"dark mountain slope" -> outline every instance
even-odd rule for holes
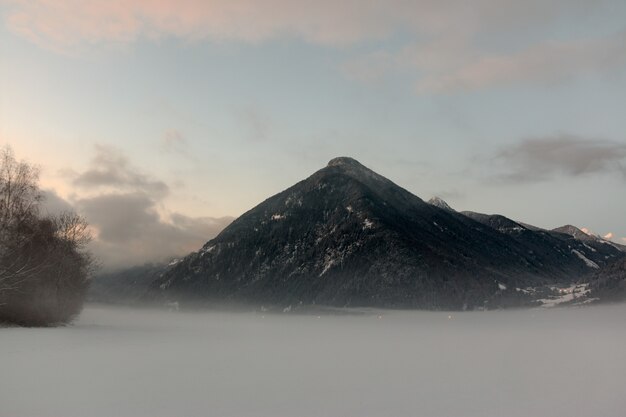
[[[549,231],[533,226],[514,221],[501,215],[490,215],[466,211],[462,214],[491,227],[500,232],[508,235],[527,249],[528,255],[541,264],[545,272],[551,271],[554,275],[569,274],[568,280],[572,280],[589,273],[623,256],[621,252],[611,244],[583,241],[570,235],[554,231]],[[584,232],[578,231],[585,236]]]
[[[588,280],[589,284],[589,292],[586,296],[590,299],[598,299],[601,301],[622,301],[626,300],[626,258],[622,258],[601,269]]]
[[[499,299],[504,285],[512,287],[538,285],[570,278],[568,273],[530,253],[527,247],[511,236],[464,215],[429,204],[350,158],[335,158],[324,168],[305,180],[263,202],[240,217],[198,252],[190,255],[168,270],[154,282],[150,296],[175,300],[193,299],[205,301],[226,300],[279,304],[315,303],[333,305],[441,308],[477,307]]]

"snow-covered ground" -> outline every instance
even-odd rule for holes
[[[626,305],[461,313],[369,311],[362,315],[309,315],[253,313],[188,313],[89,306],[74,326],[54,329],[0,329],[0,417],[182,416],[396,416],[477,416],[488,417],[583,416],[624,417],[626,406]]]
[[[573,284],[568,287],[560,287],[554,286],[548,287],[556,294],[551,297],[537,300],[542,303],[541,307],[548,308],[559,306],[561,304],[568,303],[575,301],[582,300],[581,303],[584,304],[596,300],[589,298],[583,298],[589,291],[589,284]]]

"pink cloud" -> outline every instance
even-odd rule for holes
[[[128,0],[7,0],[6,22],[10,29],[38,43],[50,47],[62,48],[82,43],[115,42],[130,42],[142,37],[153,38],[173,36],[189,39],[235,40],[257,42],[280,36],[298,37],[317,44],[343,44],[383,38],[395,33],[408,33],[431,36],[435,38],[474,34],[486,30],[527,30],[529,26],[547,25],[558,16],[569,15],[584,16],[601,8],[608,0],[598,0],[593,8],[563,0],[548,2],[540,0],[475,0],[470,7],[465,0],[442,1],[432,0],[388,0],[382,1],[334,0]]]
[[[190,41],[232,41],[258,43],[282,37],[301,39],[310,43],[335,47],[389,38],[394,35],[402,35],[410,45],[395,51],[386,49],[348,58],[341,68],[346,77],[370,83],[396,71],[413,72],[417,93],[471,90],[523,82],[557,82],[586,72],[601,71],[625,65],[626,37],[623,33],[607,39],[554,42],[541,38],[536,45],[527,45],[515,51],[489,51],[474,41],[481,37],[497,39],[502,35],[523,37],[531,30],[550,29],[556,20],[569,20],[571,25],[581,24],[591,17],[608,13],[616,5],[608,0],[599,0],[590,5],[585,2],[530,0],[477,0],[470,3],[464,0],[388,0],[384,1],[336,0],[81,0],[5,0],[5,23],[10,30],[46,48],[68,53],[85,48],[110,44],[129,44],[141,39],[173,37]]]
[[[496,38],[503,34],[493,20],[481,29],[471,28],[470,22],[451,19],[451,31],[429,32],[430,36],[395,51],[383,49],[347,59],[341,66],[341,70],[348,78],[365,83],[372,83],[396,74],[414,74],[415,90],[418,94],[443,93],[478,90],[513,85],[533,84],[542,86],[562,83],[587,74],[605,74],[623,70],[626,65],[626,30],[600,37],[565,40],[540,39],[535,43],[525,45],[513,50],[502,49],[492,50],[484,46],[479,46],[472,40],[475,36],[488,34]],[[521,15],[521,21],[532,22],[532,17]]]
[[[386,7],[383,2],[369,2],[365,4],[357,0],[348,0],[340,2],[321,0],[314,2],[279,0],[258,1],[252,0],[145,0],[123,1],[101,0],[36,0],[32,1],[10,0],[7,24],[10,29],[43,46],[63,49],[83,43],[116,42],[131,42],[141,37],[154,38],[173,36],[188,39],[236,40],[250,42],[259,42],[282,35],[295,36],[315,43],[326,44],[349,43],[364,39],[370,39],[388,35],[398,21],[397,16],[387,18]]]
[[[595,40],[562,42],[544,42],[513,53],[491,55],[481,54],[456,67],[453,65],[440,72],[429,74],[417,82],[417,92],[434,92],[462,90],[473,90],[489,87],[527,82],[540,83],[557,83],[585,73],[609,71],[626,65],[626,32],[621,32],[611,36]]]

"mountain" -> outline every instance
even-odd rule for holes
[[[586,294],[588,299],[592,300],[609,301],[622,301],[626,300],[626,258],[622,258],[612,263],[595,274],[588,279],[588,285],[589,292]]]
[[[174,265],[176,261],[169,263],[150,263],[138,266],[105,272],[97,275],[92,279],[87,295],[87,300],[91,302],[96,302],[116,304],[131,304],[136,302],[144,297],[147,290],[154,281],[170,267]]]
[[[591,246],[596,249],[600,248],[604,248],[608,245],[622,252],[626,252],[626,246],[610,241],[605,239],[600,236],[588,233],[574,226],[570,225],[566,225],[552,230],[552,232],[559,233],[565,235],[571,236],[578,241],[584,242],[587,246]]]
[[[571,277],[582,276],[594,269],[596,270],[616,259],[623,257],[623,253],[615,246],[605,241],[599,241],[588,239],[582,240],[583,235],[589,237],[583,231],[568,225],[568,231],[574,232],[573,228],[580,232],[575,235],[563,233],[563,227],[551,231],[545,230],[538,227],[515,221],[498,214],[489,215],[465,210],[462,214],[491,227],[500,232],[506,234],[526,248],[529,254],[544,267],[544,272],[552,271],[556,274],[567,273]]]
[[[331,160],[327,166],[286,190],[266,200],[237,219],[201,249],[164,270],[152,284],[147,299],[192,300],[204,303],[227,301],[277,305],[321,304],[335,306],[362,306],[458,309],[528,303],[528,297],[520,288],[568,281],[593,269],[572,248],[556,245],[550,252],[546,236],[500,218],[494,224],[475,214],[469,215],[455,212],[446,203],[429,204],[353,159],[342,157]],[[517,227],[530,238],[520,239],[514,234]]]

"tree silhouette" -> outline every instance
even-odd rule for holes
[[[37,167],[24,162],[18,162],[10,148],[0,149],[0,321],[29,326],[41,326],[68,323],[80,312],[89,282],[89,277],[95,263],[86,246],[91,238],[86,220],[74,213],[68,212],[54,217],[42,215],[40,208],[43,198],[38,186],[39,174]]]

